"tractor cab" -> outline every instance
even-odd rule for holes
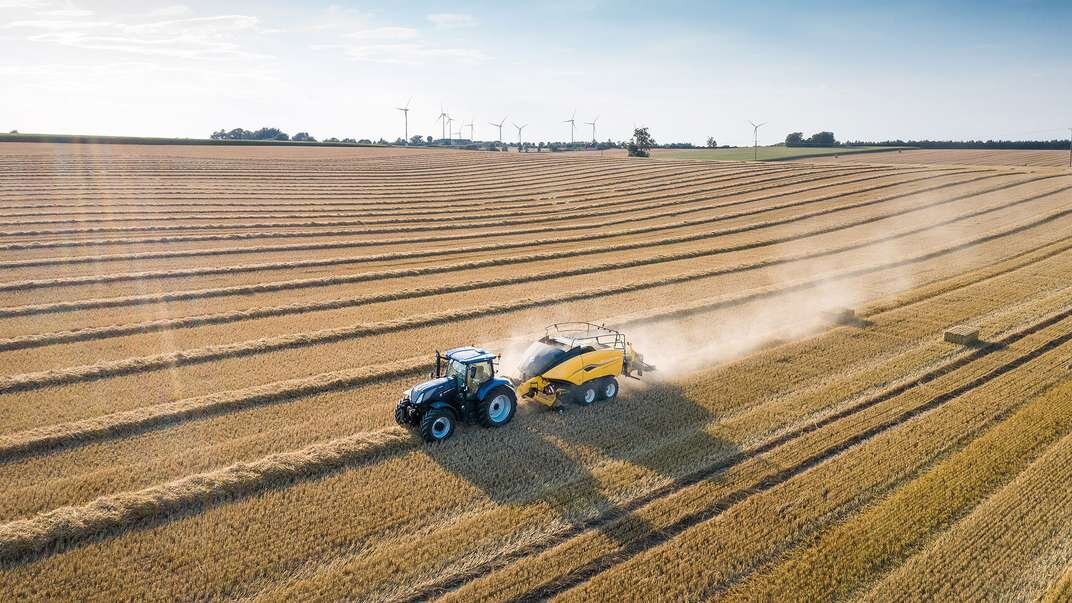
[[[503,426],[511,420],[516,409],[516,395],[510,381],[495,374],[495,355],[483,349],[472,347],[462,347],[449,350],[443,355],[436,351],[434,368],[428,381],[416,385],[406,392],[396,406],[395,419],[401,426],[418,428],[427,441],[440,441],[449,438],[459,420],[469,423],[478,422],[487,427]]]

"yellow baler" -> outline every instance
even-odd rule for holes
[[[590,323],[558,323],[547,327],[545,336],[528,348],[518,368],[520,373],[514,381],[518,397],[527,397],[549,406],[554,406],[559,402],[567,399],[582,405],[588,405],[600,399],[613,399],[618,395],[619,387],[616,377],[620,375],[632,376],[633,371],[642,376],[644,370],[653,370],[625,339],[623,333]]]

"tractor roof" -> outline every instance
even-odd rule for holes
[[[496,355],[482,349],[469,346],[451,349],[447,351],[445,355],[449,358],[465,364],[494,359]]]

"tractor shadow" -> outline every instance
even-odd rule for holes
[[[458,430],[449,443],[428,447],[427,454],[441,466],[481,490],[493,503],[519,507],[542,504],[569,527],[550,544],[555,544],[588,529],[595,529],[627,549],[658,531],[635,513],[645,504],[699,481],[719,478],[728,460],[741,457],[738,446],[705,433],[704,427],[714,418],[710,411],[693,401],[676,385],[658,382],[644,386],[624,385],[617,400],[598,402],[586,408],[568,404],[560,414],[530,401],[522,401],[512,423],[501,429],[485,429],[472,425]]]

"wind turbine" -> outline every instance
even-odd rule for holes
[[[504,116],[504,117],[499,123],[489,122],[489,125],[492,125],[498,128],[498,142],[502,143],[502,137],[501,130],[508,116]]]
[[[524,127],[527,127],[527,124],[522,125],[518,126],[517,124],[512,122],[512,124],[518,131],[518,143],[519,151],[521,150],[522,142],[522,131]]]
[[[575,143],[574,139],[574,135],[575,121],[576,109],[570,119],[563,121],[563,123],[569,123],[571,126],[571,144]]]
[[[761,126],[766,125],[767,121],[759,124],[749,121],[749,123],[753,126],[754,130],[754,160],[758,160],[758,130]]]
[[[474,122],[475,118],[471,118],[471,121],[467,124],[463,124],[463,127],[467,127],[466,126],[470,128],[470,135],[469,140],[473,142],[474,136]]]
[[[410,98],[404,106],[396,109],[403,112],[404,118],[404,140],[408,144],[409,139],[408,134],[408,115],[409,107],[412,97]]]
[[[452,144],[453,131],[451,130],[454,119],[447,114],[446,121],[447,130],[448,138],[447,136],[448,145]]]
[[[442,122],[442,131],[441,140],[446,138],[446,132],[447,120],[449,117],[441,105],[441,111],[436,121]]]
[[[599,115],[590,122],[585,122],[584,121],[585,125],[590,125],[592,128],[592,142],[596,144],[596,124],[599,118]]]

